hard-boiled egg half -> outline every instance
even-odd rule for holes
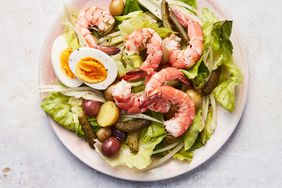
[[[66,86],[71,87],[77,87],[81,85],[82,83],[74,74],[69,67],[69,57],[73,50],[70,48],[68,48],[68,46],[63,35],[60,35],[54,42],[52,48],[51,55],[51,59],[54,71],[59,81]]]
[[[113,83],[117,76],[117,67],[115,63],[110,56],[99,50],[92,48],[80,48],[73,51],[69,58],[69,65],[70,69],[78,79],[87,85],[95,89],[102,90],[106,89],[106,88]]]

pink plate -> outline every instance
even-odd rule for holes
[[[100,157],[96,151],[91,149],[85,141],[78,137],[73,133],[59,126],[49,118],[50,123],[56,134],[67,148],[79,159],[94,169],[108,175],[127,180],[144,181],[153,181],[171,178],[188,172],[202,164],[210,158],[224,145],[235,129],[243,113],[247,97],[248,83],[248,68],[245,49],[240,39],[238,31],[236,29],[236,22],[232,35],[232,40],[234,47],[234,60],[241,68],[244,75],[244,82],[237,88],[236,99],[236,110],[232,113],[226,112],[225,110],[218,108],[218,120],[217,127],[214,134],[205,146],[197,150],[191,163],[183,162],[175,160],[171,160],[162,166],[147,172],[139,172],[134,169],[130,169],[122,166],[113,168],[109,165]],[[61,34],[63,29],[60,16],[54,23],[45,41],[40,59],[39,80],[40,85],[53,84],[57,82],[51,63],[51,47],[54,40]],[[199,8],[205,7],[209,8],[215,12],[217,16],[223,19],[230,19],[223,8],[214,0],[198,0]],[[81,0],[74,0],[71,4],[78,8],[79,8],[92,4],[103,8],[107,8],[108,1],[106,0],[95,1]]]

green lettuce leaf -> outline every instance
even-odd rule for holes
[[[41,108],[55,121],[60,125],[65,128],[74,132],[80,136],[84,136],[84,133],[78,119],[78,115],[82,112],[82,100],[77,98],[73,97],[66,96],[60,93],[51,93],[42,101],[41,106]]]
[[[125,35],[132,33],[135,30],[139,28],[150,28],[155,30],[161,37],[165,37],[169,36],[169,35],[174,32],[170,29],[166,28],[160,28],[157,23],[157,21],[150,16],[145,13],[139,12],[137,13],[139,14],[133,13],[136,14],[136,15],[122,21],[122,22],[118,27],[122,34]],[[132,12],[131,14],[133,14]]]
[[[72,48],[74,50],[80,48],[80,44],[78,38],[76,34],[73,30],[68,27],[65,27],[64,35],[69,48]]]
[[[162,38],[169,37],[172,33],[176,33],[174,31],[169,28],[166,28],[157,26],[157,24],[154,24],[149,27],[153,29],[159,34],[158,35]]]
[[[235,86],[234,82],[228,80],[224,82],[223,82],[218,86],[215,88],[213,93],[216,100],[220,105],[226,109],[231,112],[234,111],[235,105]]]
[[[163,125],[159,123],[155,122],[152,122],[150,126],[147,128],[143,129],[140,135],[139,142],[139,152],[135,154],[135,153],[130,152],[130,150],[128,146],[124,143],[122,144],[119,155],[117,157],[113,158],[108,158],[101,154],[100,148],[96,143],[96,148],[98,152],[104,159],[107,162],[112,166],[114,167],[116,166],[125,165],[131,168],[134,167],[139,169],[143,169],[150,165],[152,161],[151,160],[151,156],[155,147],[162,141],[166,133]],[[156,114],[153,114],[154,117],[159,119],[160,121],[162,118],[162,114]]]
[[[201,18],[204,23],[213,23],[218,21],[218,18],[216,17],[214,13],[207,8],[203,8],[202,12],[202,16]]]
[[[69,48],[72,48],[74,50],[80,48],[80,45],[79,40],[76,33],[69,27],[67,26],[65,26],[64,35],[66,42]]]
[[[139,68],[142,65],[143,61],[141,56],[137,55],[123,55],[122,57],[122,61],[123,60],[126,72],[130,72],[129,71]]]
[[[65,9],[63,20],[64,20],[64,32],[63,34],[65,38],[67,44],[69,48],[71,48],[74,50],[80,48],[80,43],[78,37],[76,33],[73,29],[74,25],[74,23],[78,15],[78,11],[72,8],[70,11],[70,7]]]
[[[185,151],[185,150],[183,147],[180,151],[173,155],[175,156],[172,156],[176,159],[184,161],[184,160],[188,160],[186,161],[191,162],[193,157],[193,152],[191,151]]]
[[[137,69],[142,65],[143,61],[141,57],[142,56],[136,55],[124,55],[118,54],[113,56],[112,57],[112,58],[116,64],[118,68],[118,77],[120,78],[126,74],[126,73],[135,69]]]
[[[219,85],[214,89],[213,93],[215,98],[218,103],[226,109],[232,112],[235,107],[235,87],[241,83],[243,79],[243,76],[240,69],[237,65],[233,63],[233,47],[230,38],[232,30],[232,21],[219,21],[217,17],[208,9],[203,9],[202,19],[204,23],[203,27],[204,37],[204,45],[205,53],[209,54],[203,54],[205,62],[206,61],[210,63],[209,70],[214,70],[221,66],[223,71],[221,71],[220,80]]]
[[[231,112],[234,111],[235,105],[235,86],[239,85],[242,81],[243,80],[243,76],[240,69],[236,64],[232,63],[228,63],[228,64],[223,65],[223,70],[221,76],[219,85],[214,89],[213,93],[216,100],[220,105],[226,109]]]
[[[203,110],[199,109],[194,119],[192,124],[184,135],[184,147],[185,151],[189,150],[192,147],[196,140],[198,136],[198,135],[202,130],[202,111]]]
[[[193,84],[194,87],[198,89],[200,89],[204,86],[208,79],[210,73],[207,66],[206,67],[206,63],[203,61],[202,61],[199,66],[198,68],[198,72],[196,77],[192,80]]]
[[[195,0],[178,0],[185,3],[195,8],[197,8],[197,1]]]
[[[201,148],[204,144],[201,142],[201,137],[199,133],[198,136],[194,143],[190,149],[188,151],[192,152],[196,150],[197,149]]]
[[[121,16],[117,16],[114,18],[118,21],[123,21],[129,19],[133,17],[135,17],[143,13],[141,12],[143,11],[136,11],[132,12],[126,15]]]
[[[181,70],[185,76],[189,79],[193,79],[198,76],[199,70],[199,66],[203,63],[202,56],[198,61],[191,69],[187,70],[181,69]]]
[[[229,38],[230,38],[232,30],[232,21],[219,21],[217,17],[209,10],[205,8],[204,7],[202,16],[203,15],[202,19],[204,23],[203,25],[204,39],[204,49],[205,53],[210,53],[202,55],[206,57],[205,61],[209,61],[212,57],[212,62],[208,62],[212,65],[211,69],[214,70],[222,64],[231,62],[232,60],[233,47],[231,42]]]
[[[126,74],[126,69],[122,62],[121,61],[122,56],[119,52],[119,54],[117,54],[113,56],[111,56],[111,57],[116,64],[118,69],[118,77],[120,78]]]
[[[140,5],[139,7],[138,1],[134,0],[126,0],[125,3],[125,8],[123,14],[123,15],[127,15],[127,14],[132,12],[141,10]]]

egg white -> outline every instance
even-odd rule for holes
[[[61,67],[60,62],[60,58],[61,54],[68,46],[63,35],[60,35],[54,42],[52,47],[51,56],[52,65],[57,78],[58,78],[59,81],[66,86],[71,87],[77,87],[81,85],[82,83],[79,79],[75,78],[70,78],[67,76],[65,74]]]
[[[110,56],[99,50],[91,48],[79,48],[72,53],[69,59],[69,65],[71,70],[75,75],[75,76],[79,78],[76,74],[75,69],[79,61],[83,58],[88,57],[92,57],[98,60],[104,66],[107,71],[107,78],[103,81],[95,83],[91,83],[83,82],[90,87],[95,88],[93,89],[103,90],[105,89],[114,82],[117,76],[117,72],[118,72],[117,66]]]

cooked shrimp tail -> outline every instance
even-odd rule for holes
[[[167,81],[179,80],[187,85],[191,85],[191,81],[187,79],[181,71],[176,68],[172,67],[167,67],[156,73],[151,76],[146,83],[145,92],[147,96],[153,91],[157,88],[162,86],[166,84]],[[171,106],[171,104],[170,102],[162,98],[160,99],[151,105],[147,106],[150,110],[159,112],[164,113],[168,112]]]
[[[186,27],[188,32],[188,36],[190,40],[188,44],[186,49],[181,50],[181,47],[179,43],[180,42],[180,38],[176,37],[175,35],[171,35],[170,37],[163,40],[163,44],[162,45],[164,49],[165,50],[169,52],[169,64],[174,67],[179,68],[191,68],[200,58],[202,54],[203,48],[203,31],[200,24],[198,22],[176,10],[173,11],[173,12],[177,18],[180,23],[184,27]]]
[[[150,94],[141,106],[146,106],[147,105],[155,102],[155,100],[159,101],[160,99],[161,98],[178,107],[178,109],[174,115],[174,117],[164,122],[165,127],[168,133],[169,133],[175,137],[178,137],[184,134],[191,124],[195,116],[195,105],[192,100],[188,95],[181,91],[172,87],[168,86],[161,86],[156,89],[150,93]]]
[[[131,114],[140,113],[146,111],[148,108],[144,106],[141,107],[141,105],[145,99],[146,98],[145,94],[137,94],[131,93],[131,84],[127,82],[124,79],[117,84],[115,86],[112,93],[113,96],[116,104],[119,108]]]
[[[162,57],[162,40],[160,36],[152,29],[148,28],[140,28],[142,29],[137,29],[129,35],[126,37],[125,46],[125,52],[130,55],[139,54],[139,51],[146,49],[147,49],[147,57],[141,66],[140,69],[147,73],[149,75],[153,73],[158,68],[160,63],[161,63]]]
[[[115,20],[112,15],[108,12],[98,7],[92,6],[84,9],[80,12],[76,21],[75,26],[76,31],[79,33],[79,36],[82,36],[83,40],[86,44],[89,47],[98,49],[110,55],[113,55],[119,52],[119,49],[115,47],[111,47],[99,46],[97,42],[97,39],[92,35],[90,30],[93,29],[105,34],[111,31],[114,25],[115,21]]]
[[[161,99],[161,96],[155,95],[151,95],[153,96],[146,97],[146,98],[142,103],[141,105],[140,103],[140,108],[144,108],[154,104],[159,100]]]

